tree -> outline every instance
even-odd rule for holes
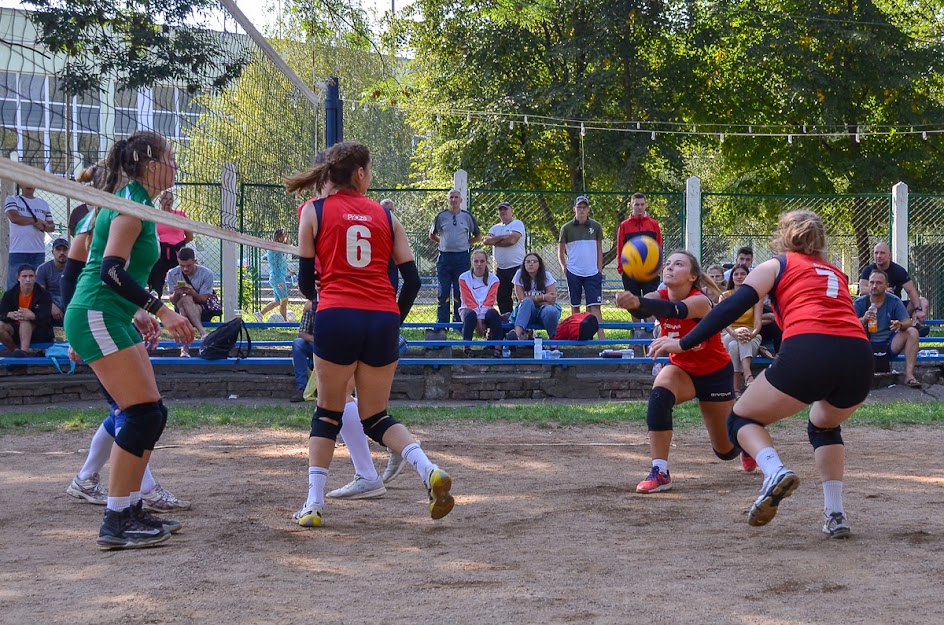
[[[58,76],[65,92],[74,95],[100,91],[109,79],[116,76],[119,88],[132,90],[160,83],[173,83],[184,86],[192,93],[218,91],[237,78],[249,59],[241,50],[228,47],[218,33],[189,27],[186,22],[206,9],[218,6],[214,0],[25,0],[37,10],[29,14],[39,33],[39,41],[51,52],[69,55],[71,63]]]

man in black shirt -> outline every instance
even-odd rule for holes
[[[917,325],[923,322],[927,316],[928,300],[920,296],[914,283],[906,269],[891,260],[890,250],[886,243],[880,241],[873,250],[873,258],[875,262],[866,265],[861,272],[859,280],[859,294],[869,294],[869,276],[875,268],[880,269],[888,275],[889,289],[898,297],[902,299],[902,289],[908,294],[907,310]]]

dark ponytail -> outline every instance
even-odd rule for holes
[[[339,188],[351,188],[353,175],[360,168],[366,168],[371,161],[369,149],[364,145],[354,142],[343,142],[334,145],[319,156],[310,170],[284,178],[284,182],[287,192],[312,191],[319,192],[329,181]]]

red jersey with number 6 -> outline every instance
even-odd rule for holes
[[[711,374],[727,366],[731,363],[730,357],[721,340],[720,332],[707,340],[691,349],[678,354],[669,354],[670,364],[677,366],[690,375],[698,376]],[[700,319],[688,319],[666,318],[661,320],[661,335],[669,338],[680,339],[689,333],[697,324]],[[656,291],[663,300],[669,301],[668,288],[662,288]],[[698,295],[705,295],[702,291],[693,287],[686,298]]]
[[[399,313],[395,295],[387,270],[393,247],[392,219],[388,211],[372,200],[354,191],[342,190],[324,200],[316,240],[316,256],[322,270],[320,274],[321,284],[318,308],[319,312],[331,308],[342,308]]]
[[[818,334],[867,339],[865,332],[855,313],[846,275],[840,269],[825,261],[803,254],[789,252],[779,257],[780,271],[771,293],[771,303],[778,325],[782,328],[784,340],[792,336],[808,334]]]

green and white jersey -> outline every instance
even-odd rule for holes
[[[104,208],[97,208],[88,261],[79,278],[74,297],[70,303],[69,308],[101,311],[126,317],[130,321],[138,307],[102,283],[100,276],[102,262],[112,222],[120,213]],[[149,275],[160,254],[159,240],[154,222],[142,221],[141,231],[134,243],[125,268],[134,280],[146,290]],[[144,187],[133,181],[115,193],[115,195],[148,206],[154,207]]]
[[[96,212],[98,211],[98,207],[92,207],[89,211],[78,223],[75,230],[75,236],[88,233],[93,228]]]

